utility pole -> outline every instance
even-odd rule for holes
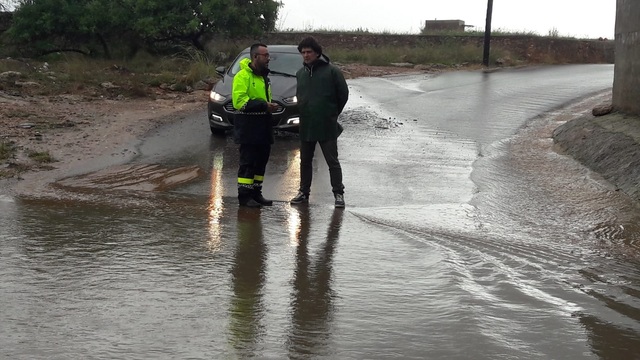
[[[489,65],[490,42],[491,32],[491,24],[492,14],[493,0],[488,0],[486,20],[485,31],[484,42],[483,63],[484,67]]]

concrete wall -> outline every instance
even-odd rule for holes
[[[640,1],[636,0],[617,0],[615,35],[615,49],[616,53],[614,73],[613,94],[613,106],[621,112],[636,115],[640,115],[640,8]]]

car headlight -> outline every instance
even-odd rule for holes
[[[211,91],[209,96],[212,101],[217,102],[224,102],[226,99],[226,97],[214,91]]]
[[[297,96],[292,96],[294,97],[284,98],[283,101],[284,103],[290,105],[297,104]]]

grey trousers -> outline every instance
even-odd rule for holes
[[[319,143],[326,162],[329,168],[331,186],[333,194],[344,194],[344,189],[341,166],[338,157],[337,139],[317,142],[313,141],[309,142],[305,141],[301,141],[300,150],[300,186],[299,190],[305,194],[309,194],[311,186],[313,170],[312,165],[316,144]]]

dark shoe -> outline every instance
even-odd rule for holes
[[[273,201],[271,200],[265,199],[260,191],[256,191],[253,195],[253,200],[254,200],[258,203],[263,206],[271,206],[273,205]]]
[[[290,200],[291,205],[292,204],[296,204],[307,203],[309,200],[309,195],[307,194],[302,193],[304,192],[299,191],[295,197]]]
[[[336,194],[338,193],[334,194],[335,200],[335,207],[338,208],[344,208],[345,206],[344,195],[342,194]]]
[[[254,200],[253,198],[239,198],[239,205],[245,207],[256,208],[260,208],[262,205]]]

